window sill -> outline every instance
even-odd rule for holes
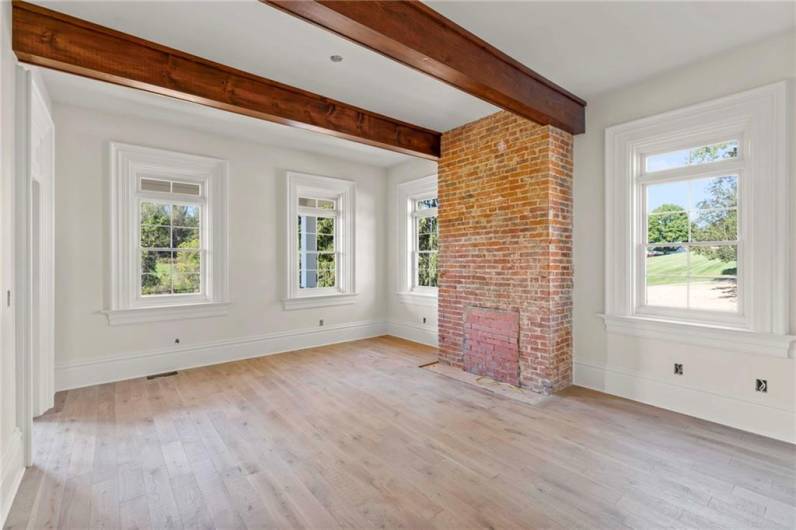
[[[396,295],[401,303],[411,305],[431,307],[436,307],[438,298],[436,294],[412,292],[398,292]]]
[[[172,320],[195,318],[204,318],[222,316],[228,314],[230,302],[202,302],[188,304],[156,306],[114,310],[105,310],[101,312],[108,318],[108,324],[112,326]]]
[[[792,343],[796,340],[796,336],[756,332],[752,330],[697,323],[687,323],[663,319],[638,316],[618,316],[601,314],[607,332],[636,337],[670,341],[745,353],[761,354],[784,358],[789,358]]]
[[[283,301],[283,306],[285,310],[296,310],[323,307],[335,306],[352,304],[356,302],[357,293],[343,293],[339,294],[307,296],[285,299]]]

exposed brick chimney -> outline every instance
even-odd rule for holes
[[[571,252],[572,209],[572,136],[554,127],[542,126],[506,112],[500,112],[443,134],[438,174],[440,248],[439,309],[440,361],[522,386],[541,393],[556,392],[572,383],[571,297],[573,274]],[[512,341],[516,341],[516,360],[512,360]],[[515,382],[511,381],[511,373],[519,374]],[[473,324],[477,322],[477,333],[473,334]],[[511,338],[512,329],[516,329],[516,338]],[[490,332],[489,322],[496,328]]]

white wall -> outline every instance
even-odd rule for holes
[[[598,314],[604,312],[604,241],[604,131],[606,127],[753,88],[796,76],[796,36],[793,32],[771,38],[591,99],[587,108],[587,133],[576,137],[574,153],[574,260],[575,264],[574,329],[575,383],[777,438],[795,441],[794,410],[796,403],[796,367],[793,359],[774,358],[749,352],[745,354],[684,345],[674,339],[668,343],[607,334]],[[793,275],[791,283],[791,331],[796,333],[796,255],[790,264]],[[796,213],[796,157],[795,153],[791,161],[791,211]],[[767,378],[769,385],[768,394],[754,392],[755,378]],[[676,377],[671,373],[674,361],[684,363],[685,375]],[[796,83],[791,82],[790,124],[796,123],[793,94]],[[791,249],[796,253],[796,216],[792,215]],[[792,136],[792,152],[796,153],[796,138]]]
[[[120,114],[110,114],[56,103],[54,116],[56,127],[56,383],[60,389],[213,362],[384,333],[385,312],[381,279],[384,268],[386,182],[385,169],[304,152],[256,144]],[[221,158],[229,161],[230,241],[230,296],[232,303],[228,316],[110,327],[102,313],[107,269],[108,141],[117,141]],[[287,169],[357,181],[356,216],[356,289],[359,293],[356,304],[336,307],[283,311],[284,178]]]
[[[15,205],[14,192],[15,159],[14,155],[15,115],[15,76],[16,60],[11,50],[10,35],[11,2],[1,2],[0,7],[0,526],[3,525],[24,469],[24,451],[16,414],[17,396],[14,325],[14,296],[10,307],[6,303],[6,292],[14,289],[14,271],[15,251],[14,225]]]
[[[420,159],[413,159],[390,167],[387,171],[388,192],[387,197],[387,232],[385,240],[388,242],[386,275],[384,287],[390,334],[425,344],[437,346],[437,306],[409,304],[400,300],[396,293],[400,290],[399,269],[399,225],[398,184],[436,174],[437,170],[437,162]]]

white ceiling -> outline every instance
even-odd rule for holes
[[[211,1],[36,1],[50,8],[238,68],[441,132],[495,112],[496,108],[447,85],[321,29],[253,0]],[[567,2],[480,2],[429,2],[432,7],[520,61],[584,99],[749,42],[796,27],[796,2]],[[62,75],[49,75],[48,80],[53,99],[111,110],[122,102],[124,110],[205,129],[277,145],[296,146],[298,141],[303,149],[387,166],[407,157],[302,130],[293,129],[153,95]],[[345,57],[342,63],[331,63],[329,56],[335,54]]]
[[[661,1],[615,2],[597,1],[519,2],[485,1],[476,2],[442,1],[426,2],[434,9],[537,72],[586,100],[599,93],[627,85],[680,66],[770,35],[796,28],[796,1],[775,2],[753,1]]]
[[[88,79],[51,70],[39,69],[50,97],[54,102],[69,104],[101,111],[133,116],[229,137],[340,158],[355,162],[387,167],[411,158],[409,156],[315,132],[269,122],[147,92]]]

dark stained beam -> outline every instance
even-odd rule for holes
[[[232,112],[283,124],[307,129],[403,153],[436,160],[440,153],[440,133],[387,117],[204,59],[76,18],[24,2],[13,1],[12,45],[19,61],[177,98]]]
[[[541,124],[551,124],[573,134],[583,133],[585,129],[585,102],[530,69],[420,2],[415,0],[404,1],[388,0],[331,1],[305,0],[260,0],[265,3],[324,28],[404,64],[430,75],[478,98]]]

